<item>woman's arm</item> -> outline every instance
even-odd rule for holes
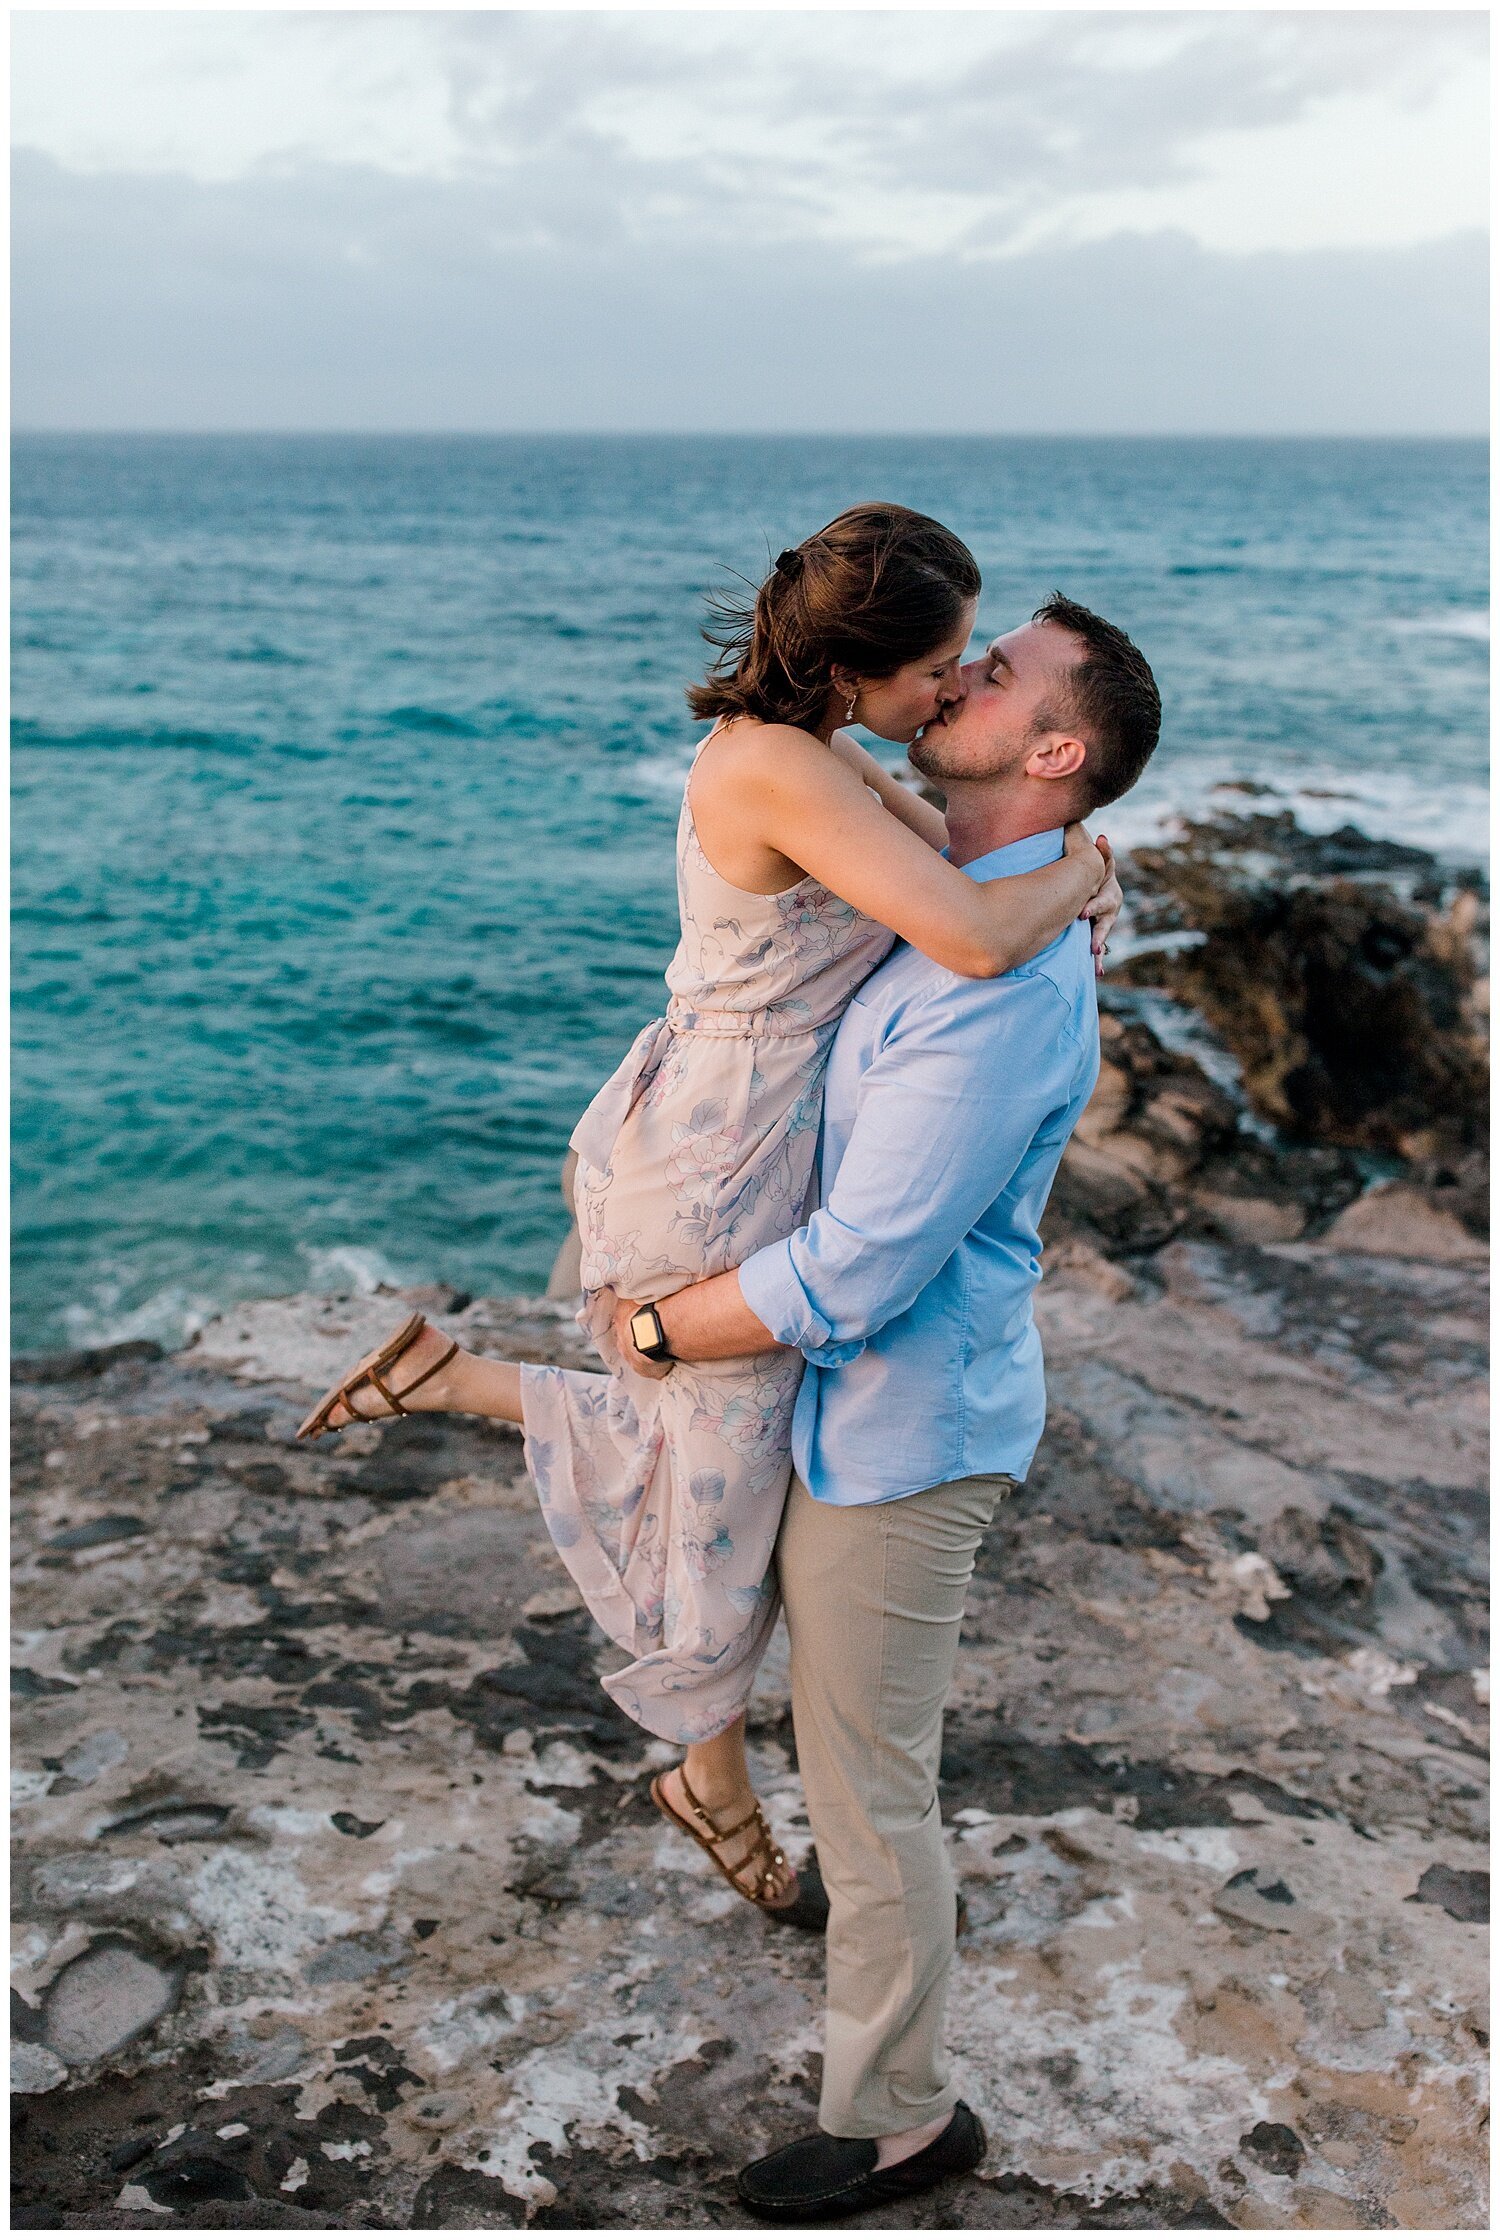
[[[732,766],[719,765],[719,781],[733,787],[734,813],[747,833],[942,965],[968,978],[995,978],[1040,952],[1076,919],[1107,876],[1103,859],[1084,835],[1059,861],[1030,873],[982,884],[965,876],[884,807],[845,760],[793,727],[764,726],[742,742]]]
[[[948,833],[945,817],[914,788],[891,774],[865,749],[847,733],[835,732],[828,744],[881,799],[885,807],[929,846],[939,850],[947,845]]]
[[[1090,921],[1091,941],[1096,977],[1102,978],[1109,937],[1124,902],[1112,846],[1102,833],[1094,837],[1094,845],[1106,863],[1107,875],[1104,883],[1086,906],[1083,916]]]

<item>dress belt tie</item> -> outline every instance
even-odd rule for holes
[[[583,1160],[601,1172],[609,1167],[617,1135],[661,1062],[673,1035],[714,1035],[730,1039],[815,1038],[833,1025],[834,1021],[808,1021],[767,1006],[741,1013],[699,1012],[674,997],[666,1016],[652,1021],[642,1029],[622,1063],[597,1094],[573,1131],[570,1144]]]

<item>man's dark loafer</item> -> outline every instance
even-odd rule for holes
[[[757,2215],[788,2224],[816,2222],[878,2207],[963,2175],[977,2167],[986,2152],[986,2137],[978,2117],[960,2100],[946,2129],[925,2149],[885,2169],[876,2171],[877,2147],[875,2140],[843,2139],[819,2133],[797,2141],[744,2168],[737,2181],[740,2200]]]
[[[829,1915],[829,1901],[814,1850],[798,1869],[798,1896],[789,1907],[763,1907],[765,1918],[774,1925],[791,1927],[816,1935],[825,1934]],[[962,1936],[968,1928],[968,1914],[964,1897],[961,1891],[957,1898],[956,1934]]]
[[[763,1907],[764,1916],[771,1924],[795,1928],[814,1935],[822,1935],[826,1930],[829,1913],[829,1902],[815,1853],[811,1852],[797,1871],[798,1891],[796,1898],[790,1906]]]

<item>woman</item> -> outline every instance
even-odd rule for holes
[[[856,506],[779,559],[746,611],[723,606],[707,635],[721,656],[688,703],[715,726],[699,747],[686,785],[677,846],[682,939],[667,976],[671,999],[588,1109],[573,1136],[585,1325],[608,1368],[602,1375],[469,1356],[417,1316],[323,1399],[300,1435],[408,1409],[450,1409],[517,1421],[551,1535],[596,1619],[633,1660],[603,1686],[642,1727],[687,1747],[685,1762],[652,1784],[659,1808],[704,1847],[738,1892],[771,1913],[790,1914],[798,1886],[756,1803],[744,1756],[744,1707],[778,1608],[772,1557],[790,1473],[790,1419],[803,1364],[793,1353],[675,1368],[656,1382],[623,1366],[610,1325],[615,1295],[649,1302],[732,1266],[796,1228],[811,1209],[823,1070],[833,1034],[851,995],[899,936],[963,976],[999,975],[1039,952],[1083,912],[1094,916],[1097,950],[1120,901],[1106,856],[1075,826],[1061,861],[1026,875],[980,885],[943,860],[944,819],[838,728],[853,721],[903,744],[964,695],[960,666],[974,623],[981,577],[969,551],[939,523],[895,505]]]

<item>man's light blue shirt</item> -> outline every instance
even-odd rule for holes
[[[746,1260],[739,1273],[744,1300],[781,1343],[800,1348],[809,1363],[796,1406],[792,1440],[797,1471],[816,1499],[839,1506],[886,1501],[976,1473],[1026,1476],[1044,1424],[1046,1390],[1031,1297],[1041,1274],[1038,1223],[1067,1140],[1092,1091],[1098,1071],[1098,1021],[1089,927],[1077,922],[1032,961],[995,980],[965,980],[901,943],[854,997],[834,1041],[827,1072],[821,1153],[822,1206],[802,1229]],[[1062,834],[1053,830],[1003,846],[964,867],[981,882],[1029,871],[1061,856]]]

